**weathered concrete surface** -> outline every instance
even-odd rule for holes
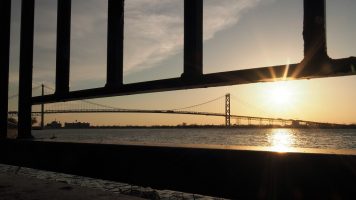
[[[69,185],[64,183],[48,181],[12,174],[0,174],[0,199],[3,200],[61,200],[88,200],[92,199],[99,200],[142,200],[140,198],[107,192],[77,186]]]
[[[0,140],[0,163],[37,169],[115,181],[163,190],[171,190],[234,199],[353,199],[356,195],[356,155],[346,155],[310,153],[283,153],[243,150],[238,150],[231,148],[186,147],[134,145],[117,145],[85,144],[20,140]]]

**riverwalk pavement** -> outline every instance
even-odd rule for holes
[[[15,174],[0,173],[0,199],[3,200],[92,200],[142,200],[142,198],[119,194],[107,191],[103,191],[89,188],[72,185],[66,183],[43,180],[38,179]]]

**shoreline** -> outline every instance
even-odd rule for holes
[[[201,129],[199,128],[208,129],[222,129],[220,128],[227,129],[274,129],[278,128],[293,129],[356,129],[356,125],[344,125],[328,127],[329,126],[321,127],[314,127],[302,126],[298,127],[292,126],[283,126],[275,125],[271,126],[267,125],[266,126],[254,125],[242,125],[226,127],[225,125],[201,125],[179,126],[167,126],[163,125],[143,126],[134,126],[128,125],[126,126],[92,126],[83,128],[79,127],[77,128],[73,127],[67,128],[66,127],[58,128],[45,127],[44,129]],[[33,130],[41,130],[41,128],[39,127],[33,127]]]

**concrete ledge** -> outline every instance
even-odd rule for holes
[[[192,148],[157,146],[119,145],[85,144],[15,140],[0,140],[1,163],[91,177],[117,181],[143,186],[147,186],[158,189],[166,189],[235,199],[244,198],[252,198],[263,199],[267,198],[280,199],[297,199],[301,198],[320,199],[330,198],[351,199],[356,196],[356,155],[348,155],[317,154],[301,153],[282,153],[226,149]]]
[[[141,200],[141,198],[117,194],[76,186],[74,186],[63,183],[47,181],[16,175],[0,174],[0,198],[3,200],[13,200],[17,199],[26,200],[34,200],[32,199],[41,200],[64,200],[62,199],[71,200],[86,200],[90,199],[101,200]]]

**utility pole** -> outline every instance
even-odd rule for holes
[[[228,92],[225,96],[225,123],[226,127],[230,127],[231,123],[230,122],[230,116],[231,118],[230,113],[230,95]]]

